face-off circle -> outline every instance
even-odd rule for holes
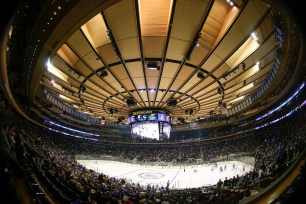
[[[146,172],[138,174],[139,177],[145,179],[158,179],[164,177],[165,175],[161,173],[153,172]]]

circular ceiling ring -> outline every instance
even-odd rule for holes
[[[122,92],[114,94],[106,98],[104,102],[102,103],[102,107],[105,112],[108,112],[106,106],[107,101],[113,97],[117,96],[119,94],[123,94],[127,92],[128,91],[122,91]],[[178,92],[179,94],[184,95],[187,97],[189,97],[196,102],[198,106],[197,107],[196,109],[195,107],[195,114],[199,111],[201,107],[200,103],[197,99],[192,96],[189,96],[188,94],[180,92]],[[138,91],[148,91],[151,89],[145,90],[147,89],[138,89]],[[162,92],[166,90],[164,89],[160,89],[157,91],[161,91]],[[137,90],[129,90],[129,92],[133,92]],[[178,107],[183,110],[184,109],[179,106]],[[80,95],[80,89],[79,91],[79,97]]]

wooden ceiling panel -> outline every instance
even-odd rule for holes
[[[121,86],[119,82],[115,81],[111,83],[108,84],[113,87],[120,93],[125,91],[125,89]]]
[[[201,23],[203,17],[205,13],[208,8],[208,0],[204,1],[194,0],[185,1],[181,0],[178,0],[176,6],[172,28],[171,38],[179,39],[183,41],[186,41],[191,43],[198,30]]]
[[[119,41],[125,39],[133,38],[137,37],[137,28],[135,10],[134,0],[124,0],[126,1],[121,1],[109,8],[104,11],[105,16],[116,41]]]
[[[96,75],[93,75],[90,79],[93,83],[97,84],[101,87],[110,86],[108,84],[104,82],[101,78]]]
[[[74,65],[73,66],[75,69],[77,71],[83,75],[85,77],[86,77],[92,73],[92,71],[87,67],[89,66],[85,65],[80,59],[80,61],[76,61]]]
[[[177,80],[185,81],[191,74],[194,70],[195,69],[187,66],[183,66],[180,72],[177,77]]]
[[[204,94],[204,93],[212,91],[220,86],[219,85],[217,82],[213,82],[215,83],[209,83],[210,85],[203,90],[202,89],[199,93],[195,93],[195,92],[197,89],[192,90],[189,92],[187,93],[192,94],[193,94],[195,98],[196,97],[197,97]],[[199,86],[196,87],[200,87],[200,88],[207,85],[204,84],[208,83],[203,81],[200,85],[199,83]]]
[[[111,84],[118,82],[111,72],[107,70],[108,74],[107,76],[103,77],[103,79],[106,83]],[[101,72],[96,73],[99,75]]]
[[[204,27],[205,31],[202,31],[202,33],[199,43],[200,41],[200,45],[203,40],[204,46],[205,48],[209,50],[211,49],[216,40],[216,36],[219,34],[219,30],[218,30],[214,27],[208,24],[205,24]]]
[[[139,93],[142,99],[144,99],[144,101],[148,101],[148,100],[147,96],[146,91],[139,91]],[[146,104],[147,104],[147,103],[146,102]]]
[[[187,82],[181,89],[180,92],[185,92],[195,84],[196,82],[195,81],[189,82],[191,81]],[[197,79],[198,82],[200,79]],[[195,78],[197,78],[196,75]]]
[[[260,25],[257,33],[259,33],[259,31],[260,31],[260,39],[264,39],[268,37],[272,32],[274,32],[273,18],[271,12],[264,20]]]
[[[225,90],[225,94],[226,96],[234,94],[234,95],[238,95],[236,93],[237,90],[243,87],[243,83],[238,82],[236,83],[230,87]]]
[[[232,69],[239,65],[246,58],[251,54],[260,46],[257,41],[253,40],[251,37],[243,43],[231,56],[226,62],[227,65]]]
[[[198,99],[196,100],[203,102],[201,101],[206,101],[210,99],[210,98],[215,96],[217,97],[221,97],[217,90],[216,89],[209,92],[207,92],[203,94],[197,94],[194,96]]]
[[[198,44],[194,49],[191,55],[191,59],[187,61],[189,62],[188,63],[196,65],[199,65],[200,63],[206,56],[209,52],[209,50],[203,47],[206,45],[201,44],[198,40]]]
[[[147,75],[147,83],[148,89],[153,89],[154,87],[154,90],[156,86],[157,88],[157,85],[158,77],[148,77]]]
[[[273,35],[263,44],[253,53],[251,57],[253,58],[252,64],[253,63],[257,63],[255,62],[260,61],[260,59],[268,57],[271,58],[271,57],[274,58],[276,54],[276,45],[275,36]],[[272,51],[274,52],[271,52]]]
[[[91,101],[93,105],[94,104],[99,104],[99,105],[104,101],[100,99],[101,98],[96,97],[89,92],[86,92],[81,94],[82,99],[86,100],[86,102]]]
[[[142,77],[142,79],[144,75],[143,74],[143,70],[141,62],[132,62],[130,63],[126,63],[126,65],[127,69],[131,76],[131,77],[135,78],[133,77],[137,78]]]
[[[67,44],[72,50],[72,51],[76,53],[76,55],[82,58],[89,53],[93,51],[89,43],[86,39],[84,35],[82,33],[80,29],[79,29],[67,40]]]
[[[268,6],[261,1],[253,0],[251,0],[246,6],[244,10],[242,12],[234,26],[237,30],[238,29],[242,36],[250,35],[253,30],[254,30],[254,26],[257,25],[260,20],[264,15],[265,13],[269,8]],[[239,33],[237,32],[236,32],[237,34]]]
[[[261,70],[257,71],[258,69],[256,65],[247,71],[242,75],[237,78],[236,81],[242,81],[247,79],[248,78],[249,78],[254,75],[259,76],[263,75],[268,73],[270,69],[268,68],[272,67],[272,65],[267,67],[263,69],[259,68]]]
[[[159,75],[159,71],[158,70],[154,70],[146,69],[146,76],[149,77],[158,77]]]
[[[142,103],[141,99],[136,91],[132,92],[131,93],[131,94],[136,101],[141,104],[142,104]],[[127,82],[128,82],[128,81],[127,80]]]
[[[227,64],[223,63],[220,67],[213,72],[213,74],[216,78],[220,78],[224,75],[227,74],[230,69],[230,68]],[[237,74],[239,71],[242,71],[242,67],[241,69],[236,71]],[[231,74],[231,76],[233,75],[235,74]]]
[[[222,58],[214,53],[209,57],[209,59],[205,61],[204,65],[202,66],[205,70],[210,71],[212,71],[222,60]]]
[[[107,65],[117,62],[121,61],[120,60],[117,56],[114,50],[112,45],[110,43],[108,44],[107,44],[98,48],[97,47],[97,52],[101,57]]]
[[[120,64],[121,65],[117,65],[110,68],[110,69],[117,79],[121,80],[122,81],[124,79],[128,79],[129,77],[126,71],[122,65]]]
[[[165,62],[162,78],[172,78],[177,71],[179,67],[179,65],[175,63],[167,62],[166,64]]]
[[[214,53],[216,55],[222,58],[223,59],[229,55],[233,52],[234,52],[236,47],[242,42],[244,42],[243,37],[244,37],[238,28],[234,26],[235,27],[232,27],[228,34],[224,37],[222,41],[216,49]]]
[[[136,37],[132,38],[130,38],[122,40],[117,40],[117,44],[121,53],[123,59],[131,59],[140,58],[140,54],[139,47],[138,38]]]
[[[83,30],[90,42],[92,43],[93,47],[97,49],[97,48],[109,43],[109,38],[107,34],[107,29],[102,17],[103,16],[99,13],[85,24],[82,27]]]
[[[168,92],[165,96],[163,101],[168,101],[171,97],[172,93],[170,92]],[[165,105],[165,106],[168,104],[163,103],[159,104],[162,106]]]
[[[102,62],[98,59],[98,57],[94,51],[93,51],[89,53],[83,57],[84,62],[88,65],[91,69],[96,70],[102,67],[103,66]]]
[[[162,89],[167,89],[169,86],[171,82],[171,78],[167,78],[163,77],[161,80],[159,88]]]
[[[91,82],[90,81],[86,81],[85,84],[85,85],[90,87],[92,90],[96,91],[96,92],[108,97],[109,95],[110,97],[110,93],[105,91]]]
[[[122,79],[121,82],[126,86],[124,87],[128,90],[134,90],[134,87],[130,79]]]
[[[154,92],[156,91],[149,91],[148,93],[150,101],[153,101],[156,93]],[[151,104],[150,103],[150,105],[151,105]]]
[[[206,50],[208,53],[209,49],[210,51],[212,47],[215,40],[216,39],[212,36],[206,33],[202,32],[201,37],[198,41],[199,44],[202,49]]]
[[[52,60],[51,63],[52,65],[56,67],[64,73],[69,76],[68,81],[69,83],[73,83],[73,84],[77,83],[77,84],[81,83],[84,79],[85,78],[79,75],[79,74],[75,72],[74,68],[70,67],[59,55],[55,55]]]
[[[77,91],[80,85],[80,83],[79,82],[74,80],[71,78],[70,79],[69,77],[68,82],[72,87],[73,89],[77,89]]]
[[[115,101],[117,104],[121,104],[122,107],[122,104],[126,105],[124,104],[126,104],[124,100],[120,99],[120,96],[119,98],[115,97],[113,97],[109,100],[111,101]],[[123,108],[123,107],[120,108],[124,109]]]
[[[143,91],[146,87],[145,86],[145,82],[143,77],[132,77],[133,80],[135,85],[138,90],[142,89]]]
[[[64,61],[72,66],[76,63],[75,62],[79,60],[78,58],[67,45],[68,44],[64,44],[57,52],[58,55],[64,60],[66,60]]]
[[[214,46],[217,45],[218,41],[219,43],[221,39],[222,40],[226,32],[228,31],[235,20],[237,16],[238,12],[239,14],[239,9],[237,7],[233,6],[234,7],[230,7],[227,12],[221,28],[214,44]]]
[[[156,101],[160,101],[160,100],[164,93],[160,91],[157,93]]]
[[[173,91],[177,90],[180,85],[184,83],[184,81],[182,80],[176,79],[173,83],[171,87],[170,86],[170,90],[175,90]]]
[[[165,45],[166,38],[165,37],[155,36],[157,37],[151,36],[149,37],[147,36],[143,37],[142,38],[143,49],[144,57],[147,58],[147,57],[154,58],[160,58],[162,57],[162,53]]]
[[[183,41],[178,39],[172,38],[171,38],[169,42],[168,48],[167,55],[166,57],[170,59],[181,60],[185,57],[190,46],[191,42]]]
[[[169,16],[171,12],[171,8],[172,0],[157,0],[153,1],[149,0],[139,0],[140,18],[141,26],[141,30],[142,36],[166,36],[167,34],[168,28]]]
[[[194,91],[197,90],[201,89],[205,87],[209,84],[215,81],[212,77],[209,77],[205,78],[205,80],[201,80],[203,81],[195,87],[195,89],[190,90],[192,91],[188,91],[188,95],[189,94],[196,92]]]

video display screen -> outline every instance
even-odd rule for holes
[[[134,123],[136,123],[146,121],[155,121],[155,122],[159,121],[171,123],[173,122],[171,116],[168,115],[164,113],[156,113],[154,114],[148,114],[130,115],[128,116],[128,120],[129,124]]]
[[[131,124],[131,134],[135,137],[140,137],[154,139],[158,140],[169,139],[171,130],[171,124],[160,121],[159,122],[149,121],[142,121],[144,122],[140,122]]]

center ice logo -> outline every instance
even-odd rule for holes
[[[142,173],[139,174],[137,175],[141,178],[148,179],[158,179],[164,177],[165,175],[161,173],[151,172],[146,172]]]

